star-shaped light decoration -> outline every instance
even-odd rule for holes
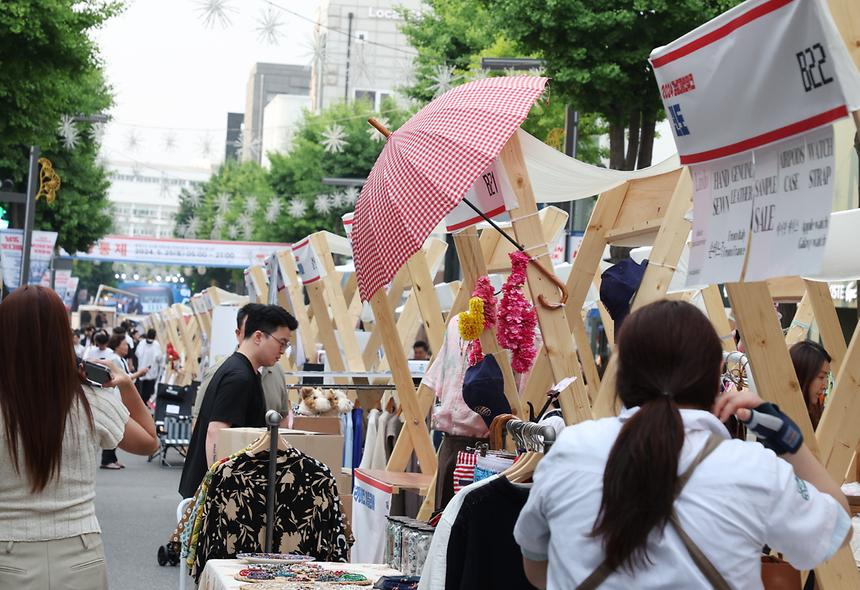
[[[523,75],[522,71],[515,68],[509,67],[511,68],[506,68],[504,71],[504,76],[510,77],[514,77]]]
[[[217,226],[213,226],[213,227],[210,233],[210,239],[215,240],[220,240],[222,237],[221,231],[221,227]]]
[[[538,77],[543,75],[543,73],[542,69],[538,68],[530,68],[527,73],[531,76],[536,76]]]
[[[166,152],[171,152],[175,150],[177,145],[177,139],[175,134],[172,131],[165,134],[162,141],[163,147]]]
[[[166,174],[162,173],[159,183],[159,192],[161,197],[169,198],[171,194],[171,189],[170,185],[169,180]]]
[[[215,197],[215,201],[216,207],[219,212],[223,212],[229,209],[231,202],[231,198],[228,193],[222,192]]]
[[[134,163],[131,168],[132,176],[136,179],[141,177],[142,171],[140,164],[136,163]]]
[[[196,217],[190,217],[186,225],[184,234],[186,238],[192,238],[196,237],[199,231],[200,227],[200,220]]]
[[[276,221],[280,214],[282,206],[280,199],[276,196],[270,200],[265,213],[265,221],[269,223],[273,223]]]
[[[452,88],[455,80],[454,71],[454,66],[439,65],[434,68],[430,78],[431,82],[429,87],[434,93],[434,97],[444,93]]]
[[[91,135],[93,139],[96,143],[101,143],[104,137],[106,129],[105,128],[105,122],[98,121],[91,124]]]
[[[227,28],[231,23],[230,13],[236,13],[237,9],[230,5],[228,0],[201,0],[198,4],[198,11],[203,18],[204,25],[208,28],[213,28],[217,25],[223,28]]]
[[[57,130],[57,132],[60,137],[64,147],[68,150],[73,150],[77,146],[79,139],[79,133],[74,121],[74,118],[68,115],[62,115]]]
[[[195,209],[201,205],[202,199],[202,195],[200,191],[197,187],[193,187],[187,192],[186,201],[191,209]]]
[[[133,128],[126,137],[126,149],[131,152],[137,151],[141,146],[141,142],[140,138],[137,133]]]
[[[344,203],[344,197],[342,192],[338,191],[338,192],[333,193],[330,197],[329,201],[332,208],[337,209],[343,207]]]
[[[299,197],[296,197],[291,200],[288,207],[288,212],[290,216],[297,219],[302,218],[306,215],[307,205],[305,201]]]
[[[360,192],[358,188],[354,186],[350,186],[345,189],[343,193],[344,202],[345,206],[354,206],[359,196]]]
[[[238,236],[239,232],[239,227],[234,224],[228,227],[226,231],[227,231],[227,237],[231,240],[236,240]]]
[[[213,229],[221,230],[225,226],[226,222],[225,217],[221,214],[217,214],[213,221]]]
[[[339,125],[335,124],[330,126],[325,130],[322,133],[323,140],[321,142],[326,152],[333,153],[340,153],[344,151],[344,147],[348,144],[343,127]]]
[[[174,232],[174,236],[179,237],[186,237],[187,229],[187,225],[182,223],[175,225]]]
[[[468,78],[473,81],[481,79],[485,79],[489,77],[489,71],[482,68],[476,68],[471,70],[468,74]]]
[[[251,196],[245,201],[244,210],[247,215],[251,216],[258,211],[259,207],[259,203],[257,197]]]
[[[247,149],[251,158],[256,158],[259,152],[261,143],[259,139],[252,137],[250,130],[246,130],[238,136],[238,138],[234,141],[234,145],[241,159]]]
[[[367,132],[372,140],[378,142],[384,141],[386,139],[384,135],[380,132],[373,126],[368,126]],[[387,129],[391,128],[390,127],[390,123],[388,119],[384,117],[380,117],[376,119]]]
[[[253,222],[250,216],[246,213],[242,213],[237,219],[233,225],[239,229],[245,239],[250,239],[253,229]]]
[[[256,29],[259,41],[264,42],[270,45],[277,45],[279,40],[283,35],[280,29],[283,25],[279,15],[273,8],[269,7],[257,20],[257,25]]]
[[[329,199],[328,195],[321,194],[316,196],[314,203],[314,208],[319,214],[323,215],[327,214],[331,211],[332,205]]]
[[[310,65],[313,65],[322,62],[324,58],[325,48],[325,35],[316,27],[310,40],[304,43],[306,50],[305,56],[309,58]]]
[[[199,152],[202,157],[207,158],[211,156],[213,151],[212,140],[211,136],[209,134],[205,134],[200,138],[199,143]]]

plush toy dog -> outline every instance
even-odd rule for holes
[[[300,391],[300,402],[296,412],[298,415],[311,416],[333,416],[351,411],[353,407],[353,403],[348,397],[344,391],[329,389],[325,390],[309,387],[303,387]]]

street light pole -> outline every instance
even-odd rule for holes
[[[35,209],[36,185],[38,181],[38,161],[40,154],[39,148],[35,146],[31,146],[30,151],[29,166],[27,188],[27,197],[25,207],[25,218],[22,251],[21,274],[19,281],[19,287],[29,283],[32,236],[35,216]]]

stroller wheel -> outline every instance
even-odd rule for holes
[[[157,561],[160,566],[164,566],[167,564],[168,560],[166,547],[162,545],[163,546],[159,546],[157,553]]]

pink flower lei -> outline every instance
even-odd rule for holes
[[[512,369],[519,373],[525,373],[530,369],[536,357],[537,352],[534,344],[535,336],[534,331],[537,324],[537,316],[534,306],[528,302],[522,291],[522,287],[526,279],[526,268],[530,258],[522,252],[516,251],[510,254],[512,269],[510,276],[502,287],[502,296],[499,308],[497,338],[499,345],[504,348],[512,351]]]

